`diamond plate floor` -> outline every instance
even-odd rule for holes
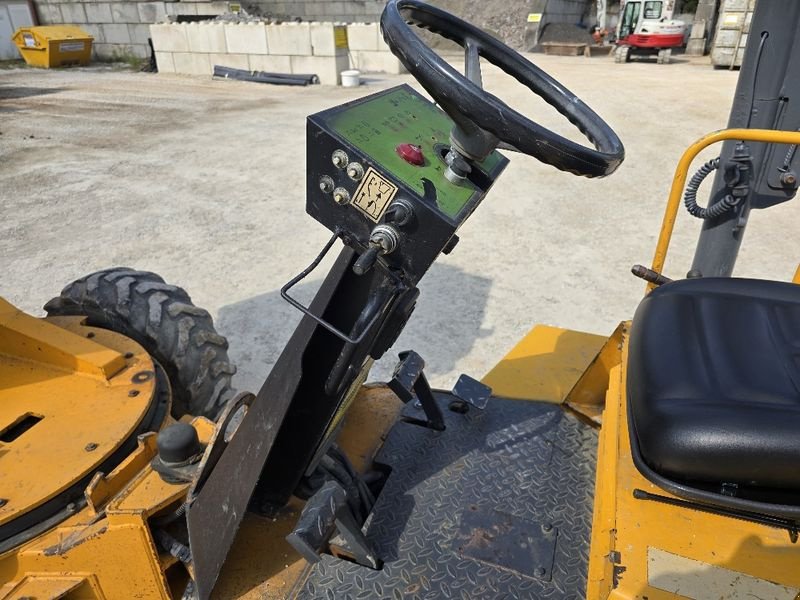
[[[298,598],[339,600],[456,598],[460,599],[563,598],[585,598],[597,438],[596,431],[552,405],[492,398],[484,412],[472,408],[465,416],[447,410],[448,394],[437,394],[445,412],[446,432],[436,432],[404,421],[395,424],[376,460],[393,470],[366,525],[366,535],[386,564],[380,572],[326,555],[312,568],[297,594]],[[527,572],[502,560],[508,544],[493,542],[476,553],[464,544],[464,527],[475,519],[465,519],[465,511],[503,515],[515,533],[521,523],[526,531],[510,551],[518,556],[535,546],[546,551]],[[403,415],[421,419],[422,411],[408,405]],[[496,561],[485,559],[495,553],[493,543],[497,544]]]

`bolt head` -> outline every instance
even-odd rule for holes
[[[534,575],[537,577],[544,577],[546,573],[546,569],[543,567],[536,567],[534,571]]]
[[[332,178],[326,175],[321,177],[319,181],[319,186],[320,190],[324,193],[331,193],[334,189],[334,182]]]
[[[351,162],[347,167],[347,174],[352,180],[357,181],[361,179],[364,175],[364,169],[361,164],[356,162]]]
[[[8,500],[3,498],[0,498],[0,507],[4,506],[7,504]]]
[[[335,151],[332,155],[332,162],[335,167],[342,169],[346,167],[349,161],[349,158],[344,150],[339,149]]]
[[[98,448],[98,444],[93,442],[89,442],[85,447],[85,451],[90,452],[95,450]]]
[[[336,188],[333,193],[333,197],[334,201],[341,205],[349,204],[351,198],[349,193],[346,189],[342,188]]]

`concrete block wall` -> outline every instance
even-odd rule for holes
[[[378,22],[371,23],[352,23],[347,25],[347,31],[351,62],[351,67],[366,73],[383,73],[398,74],[407,72],[401,62],[393,55],[383,39]]]
[[[322,85],[337,85],[340,81],[340,73],[350,67],[343,26],[330,23],[285,23],[281,24],[198,22],[200,23],[158,24],[150,26],[159,72],[212,76],[214,65],[249,70],[288,73],[317,74]]]
[[[242,5],[245,6],[251,4],[257,7],[262,13],[280,17],[300,17],[307,21],[338,22],[377,22],[385,5],[385,0],[288,0],[284,1],[257,0]]]
[[[228,9],[228,3],[219,1],[192,2],[111,0],[106,2],[90,0],[78,1],[34,0],[42,24],[70,24],[79,26],[94,38],[93,51],[95,58],[106,59],[145,58],[149,56],[149,25],[177,15],[206,15],[213,16],[225,13]]]

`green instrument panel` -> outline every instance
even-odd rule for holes
[[[443,176],[446,165],[440,155],[441,148],[449,143],[449,136],[453,123],[445,113],[408,86],[404,85],[349,104],[339,108],[325,119],[331,129],[421,196],[424,196],[423,179],[429,180],[436,187],[438,208],[450,218],[456,219],[479,189],[468,181],[454,185]],[[424,164],[420,166],[411,164],[399,156],[395,148],[402,143],[414,144],[421,148],[424,156]],[[478,165],[487,173],[492,174],[505,160],[496,150]]]

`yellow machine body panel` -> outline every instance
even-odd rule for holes
[[[623,340],[622,363],[612,369],[599,441],[594,512],[587,597],[591,600],[611,599],[618,600],[677,598],[716,598],[733,600],[746,597],[794,600],[800,593],[800,545],[792,543],[786,530],[721,515],[655,501],[635,499],[632,492],[637,489],[670,498],[676,497],[651,483],[641,475],[633,463],[628,427],[626,400],[627,339]]]
[[[482,382],[490,387],[495,396],[514,399],[529,399],[546,402],[562,403],[583,373],[602,348],[607,338],[603,336],[543,325],[536,325],[509,352],[502,360],[483,377]]]
[[[82,318],[37,319],[21,312],[0,299],[0,471],[3,475],[2,505],[0,509],[0,527],[57,496],[90,474],[111,457],[124,441],[129,439],[151,408],[155,390],[155,373],[152,361],[146,352],[132,340],[105,330],[82,326]]]
[[[0,298],[0,471],[2,478],[0,497],[0,527],[13,528],[49,501],[56,501],[64,493],[75,499],[61,511],[43,518],[45,527],[24,529],[0,545],[0,598],[62,597],[89,598],[132,598],[132,589],[148,598],[168,597],[166,571],[176,559],[160,555],[149,535],[146,518],[185,498],[187,484],[167,484],[148,467],[156,452],[154,432],[136,437],[137,431],[149,418],[151,429],[159,429],[169,411],[168,390],[157,399],[155,364],[145,350],[130,338],[102,329],[84,326],[82,317],[33,318]],[[117,450],[132,439],[131,449],[116,457]]]

